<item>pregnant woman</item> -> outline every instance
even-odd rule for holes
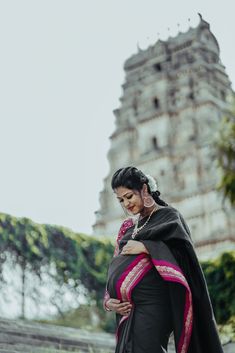
[[[112,188],[123,208],[131,217],[122,224],[118,235],[114,256],[109,266],[106,291],[104,301],[105,310],[116,312],[117,324],[117,341],[115,353],[160,353],[167,352],[167,347],[170,334],[174,333],[175,347],[177,353],[223,353],[205,280],[195,252],[190,235],[189,229],[182,216],[176,209],[168,205],[161,199],[155,180],[135,167],[127,167],[117,170],[114,174],[112,180]]]

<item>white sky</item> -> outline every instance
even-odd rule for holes
[[[114,117],[112,111],[119,106],[119,99],[122,93],[121,85],[124,81],[123,63],[128,57],[137,52],[137,42],[143,50],[156,42],[160,32],[160,39],[167,39],[168,35],[177,35],[179,22],[181,31],[186,31],[190,23],[194,27],[199,23],[198,12],[208,21],[220,45],[222,61],[234,87],[235,79],[235,0],[214,1],[166,0],[162,1],[144,0],[36,0],[0,0],[0,172],[0,212],[9,213],[15,216],[26,216],[37,222],[63,225],[80,232],[90,234],[95,220],[94,212],[99,208],[99,193],[103,187],[103,178],[109,173],[107,154],[110,144],[109,137],[114,129]]]

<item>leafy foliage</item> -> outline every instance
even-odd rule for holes
[[[218,158],[218,163],[221,170],[221,179],[218,188],[219,190],[223,191],[225,198],[228,198],[233,206],[235,205],[235,100],[231,107],[231,109],[224,118],[221,125],[218,138],[216,143]]]
[[[92,300],[101,307],[105,284],[107,267],[113,252],[113,245],[107,241],[100,241],[94,238],[81,234],[77,234],[66,228],[55,226],[37,224],[26,218],[17,218],[4,214],[0,214],[0,249],[1,253],[0,260],[0,271],[2,275],[2,265],[6,260],[8,254],[15,264],[19,265],[23,272],[30,271],[40,278],[42,273],[46,267],[49,275],[60,285],[69,284],[70,288],[78,289],[81,285],[85,287]],[[25,276],[22,276],[22,286],[25,287]],[[21,296],[25,295],[24,288]],[[55,271],[49,271],[52,267]]]
[[[206,279],[216,319],[218,323],[222,324],[226,322],[231,317],[235,315],[235,280],[234,282],[235,274],[235,252],[227,252],[223,254],[215,261],[206,262],[202,263],[202,267],[205,274]]]

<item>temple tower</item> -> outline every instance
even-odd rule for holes
[[[210,26],[201,16],[198,26],[165,41],[158,40],[156,44],[145,50],[141,50],[126,61],[124,67],[126,76],[119,108],[114,111],[116,119],[116,127],[111,137],[111,145],[108,155],[110,170],[108,175],[104,180],[104,187],[100,194],[100,210],[96,212],[96,222],[93,227],[94,234],[108,235],[113,237],[117,232],[124,217],[123,211],[114,196],[110,186],[111,177],[114,171],[121,167],[131,165],[136,166],[146,173],[156,177],[162,197],[167,202],[178,209],[184,216],[191,230],[194,241],[200,256],[205,258],[235,246],[235,236],[234,231],[235,221],[235,212],[229,206],[223,204],[221,196],[216,190],[218,178],[214,149],[214,138],[221,120],[229,105],[227,98],[233,94],[230,81],[220,60],[218,42],[210,30]]]

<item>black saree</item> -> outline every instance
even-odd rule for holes
[[[109,266],[106,291],[104,303],[110,298],[116,298],[122,301],[130,301],[133,305],[132,310],[129,316],[122,316],[117,314],[117,343],[115,353],[157,353],[166,352],[168,339],[172,330],[174,334],[176,353],[223,353],[222,347],[220,342],[205,280],[192,243],[188,227],[180,213],[172,207],[168,206],[156,211],[147,225],[138,234],[134,239],[143,242],[150,255],[142,253],[137,255],[120,255],[121,249],[131,238],[133,227],[132,219],[124,222],[119,232],[114,257]]]

